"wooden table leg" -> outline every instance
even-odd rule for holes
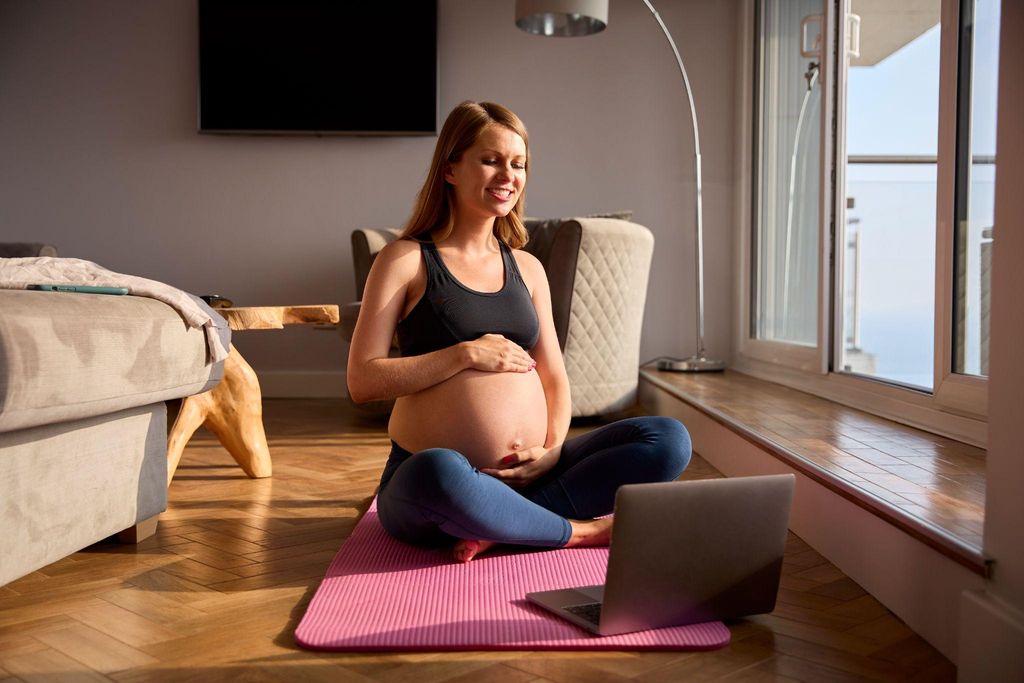
[[[262,397],[256,373],[232,344],[224,366],[224,377],[213,390],[185,398],[168,438],[168,485],[172,479],[184,449],[194,432],[201,424],[210,429],[247,475],[254,478],[271,477],[272,465],[262,420]]]

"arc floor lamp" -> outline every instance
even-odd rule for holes
[[[516,0],[516,24],[521,29],[534,35],[572,37],[591,35],[606,29],[608,19],[608,0]],[[701,161],[698,126],[691,87],[680,54],[668,29],[656,10],[649,0],[642,0],[662,30],[671,47],[683,80],[692,119],[695,155],[696,191],[696,273],[697,295],[697,349],[695,354],[685,359],[664,359],[658,363],[658,368],[689,372],[718,371],[725,368],[724,362],[707,358],[704,347],[703,235],[702,218],[702,194]]]

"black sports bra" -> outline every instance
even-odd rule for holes
[[[461,284],[446,267],[433,241],[423,241],[420,248],[426,265],[427,282],[424,294],[407,316],[398,323],[396,331],[401,356],[414,356],[449,347],[460,342],[474,340],[486,334],[500,334],[528,350],[536,344],[539,336],[539,322],[528,290],[519,270],[514,256],[508,246],[499,241],[504,267],[504,286],[498,292],[490,293],[477,292]]]

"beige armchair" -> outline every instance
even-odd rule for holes
[[[572,392],[572,413],[574,417],[605,415],[629,408],[635,403],[638,378],[640,337],[649,271],[653,250],[653,236],[647,228],[629,221],[612,218],[573,218],[526,221],[530,239],[524,249],[537,257],[545,267],[551,291],[554,323],[564,358]],[[361,298],[367,275],[377,252],[398,236],[398,230],[364,230],[352,232],[352,246],[357,297]],[[341,325],[344,337],[350,341],[360,305],[355,302],[342,307]],[[386,410],[390,405],[378,403],[370,408],[376,411]]]
[[[57,251],[55,247],[49,244],[37,243],[0,243],[0,258],[48,257],[57,257]]]

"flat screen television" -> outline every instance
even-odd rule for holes
[[[199,0],[199,131],[206,133],[357,135],[434,135],[437,131],[438,81],[436,0],[365,1],[339,0]]]

